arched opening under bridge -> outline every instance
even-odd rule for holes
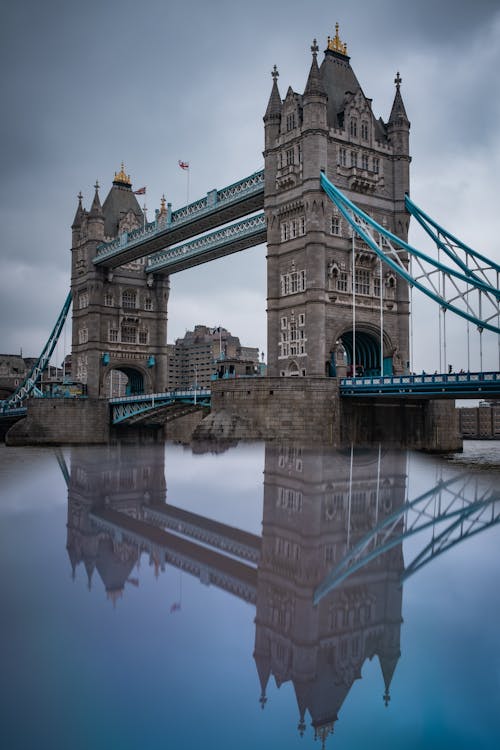
[[[338,340],[338,345],[340,345],[347,370],[347,376],[355,375],[364,376],[393,375],[393,361],[392,356],[384,357],[382,369],[381,365],[380,339],[371,333],[361,329],[356,329],[355,336],[352,330],[344,332]],[[335,355],[333,351],[330,360],[327,364],[327,375],[336,376]],[[353,365],[354,360],[353,351],[355,347],[355,369]]]
[[[117,368],[113,368],[108,371],[104,377],[103,388],[104,396],[108,398],[114,398],[131,395],[139,395],[145,393],[144,374],[139,370],[124,366]]]

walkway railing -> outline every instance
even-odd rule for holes
[[[116,425],[121,423],[132,417],[136,417],[141,414],[150,413],[160,408],[168,406],[176,403],[180,403],[205,406],[210,404],[211,393],[210,389],[197,388],[159,393],[135,395],[110,399],[109,402],[111,407],[112,423]]]
[[[159,236],[183,225],[189,224],[200,218],[250,198],[264,193],[264,169],[219,190],[211,190],[206,196],[175,211],[167,214],[165,221],[157,220],[146,224],[142,227],[123,233],[113,241],[101,244],[97,248],[94,263],[99,263],[105,259],[119,254],[154,237]]]
[[[500,395],[500,373],[496,372],[472,373],[465,373],[405,375],[395,376],[349,377],[340,379],[340,394],[345,397],[352,396],[410,395],[435,396],[444,397],[449,396],[455,398],[480,397],[484,395]]]

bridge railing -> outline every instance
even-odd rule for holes
[[[125,403],[138,403],[159,400],[173,399],[187,397],[192,397],[196,394],[197,397],[205,397],[211,395],[211,390],[204,388],[195,388],[191,389],[175,390],[165,392],[161,392],[150,394],[138,394],[113,398],[109,399],[109,403],[113,405]]]
[[[111,242],[103,243],[97,247],[95,260],[98,261],[113,255],[125,248],[129,248],[153,236],[185,224],[221,208],[238,202],[245,198],[258,194],[264,190],[264,169],[219,190],[209,191],[206,196],[175,211],[168,214],[165,222],[155,220],[129,232],[124,232]]]
[[[418,391],[422,392],[438,390],[460,392],[474,391],[482,389],[500,389],[500,372],[466,372],[464,373],[443,373],[391,376],[373,376],[367,377],[363,376],[340,378],[340,390],[345,394],[349,392],[379,392]]]

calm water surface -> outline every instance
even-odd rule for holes
[[[446,458],[378,450],[341,452],[275,444],[239,444],[214,453],[168,444],[65,448],[61,450],[0,447],[0,555],[2,644],[0,746],[8,750],[207,748],[452,748],[500,748],[500,584],[500,443],[467,442],[463,454]]]

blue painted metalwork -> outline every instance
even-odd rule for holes
[[[9,398],[0,403],[0,413],[12,413],[15,408],[20,406],[36,389],[36,383],[47,366],[54,350],[63,327],[72,301],[72,294],[70,290],[67,296],[66,300],[49,337],[38,359],[23,382]]]
[[[180,403],[204,406],[210,406],[211,394],[210,389],[199,389],[173,391],[161,393],[128,396],[124,397],[109,399],[112,413],[112,422],[114,425],[122,423],[132,417],[136,417],[141,414],[152,413],[159,409],[176,403]]]
[[[480,397],[486,395],[500,395],[500,373],[496,372],[472,373],[465,373],[408,375],[394,376],[356,377],[340,378],[340,395],[344,397],[396,395],[418,396],[422,395],[443,397],[447,395],[451,397]]]
[[[478,477],[473,475],[459,475],[446,480],[439,481],[436,486],[414,499],[403,504],[393,512],[384,518],[351,549],[347,551],[342,559],[315,590],[313,603],[318,604],[321,599],[338,586],[348,577],[381,555],[400,544],[406,539],[425,530],[433,529],[432,539],[417,556],[413,562],[406,565],[402,580],[407,578],[435,557],[463,540],[500,522],[500,491],[492,483],[481,489]],[[444,526],[444,530],[436,531]]]
[[[460,248],[467,255],[473,257],[486,265],[496,272],[500,272],[500,265],[478,252],[468,246],[448,231],[442,227],[433,219],[429,216],[410,199],[408,195],[405,195],[405,205],[410,214],[414,216],[422,227],[438,246],[455,262],[461,267],[465,274],[472,276],[477,278],[474,272],[458,255],[449,244],[441,240],[441,236],[450,242],[456,247]]]
[[[152,237],[161,235],[176,227],[193,222],[195,220],[226,207],[236,204],[245,199],[264,193],[264,171],[260,170],[220,190],[212,190],[204,197],[177,210],[168,215],[165,222],[157,220],[149,223],[128,233],[124,233],[111,242],[104,243],[98,246],[93,262],[97,264],[104,259],[122,253],[125,249],[129,249],[144,242]]]
[[[153,255],[149,256],[145,270],[148,273],[166,269],[177,264],[182,260],[201,255],[255,236],[257,244],[263,241],[263,235],[266,231],[266,222],[264,213],[260,213],[242,221],[237,222],[211,233],[202,236],[183,244],[163,250]]]
[[[335,204],[351,227],[374,252],[383,261],[411,286],[416,287],[444,309],[448,310],[473,323],[481,330],[486,329],[500,335],[500,328],[489,321],[498,315],[498,301],[500,297],[500,290],[485,282],[458,271],[445,265],[416,249],[380,225],[354,204],[329,181],[324,173],[321,173],[321,185],[326,193]],[[452,301],[446,299],[439,293],[429,288],[409,273],[403,261],[390,243],[398,246],[404,252],[430,265],[433,269],[442,272],[451,280],[455,279],[462,282],[466,285],[466,291],[454,297]],[[480,291],[485,299],[493,298],[494,311],[488,319],[482,319],[470,312],[470,304],[466,301],[466,310],[461,309],[452,303],[459,297],[466,300],[472,290]],[[387,251],[377,244],[371,234],[361,226],[361,222],[367,227],[374,229],[385,241],[387,245]]]

